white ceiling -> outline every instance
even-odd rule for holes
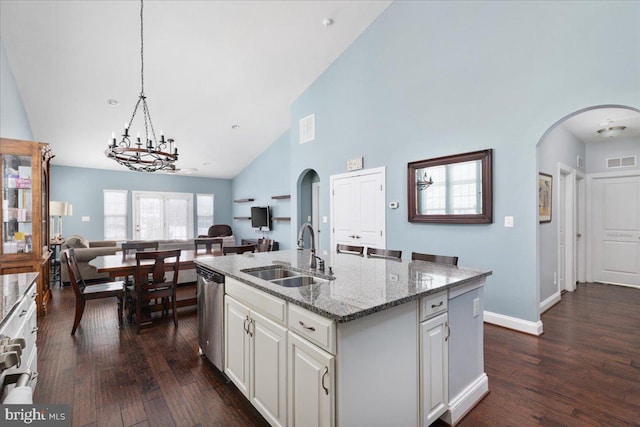
[[[605,108],[597,108],[580,113],[564,121],[562,125],[584,143],[592,143],[623,138],[636,138],[640,137],[640,113],[626,108],[615,108],[607,107]],[[607,138],[599,134],[596,130],[616,126],[625,126],[626,128],[620,136],[613,138]]]
[[[179,168],[197,168],[196,176],[232,178],[289,128],[291,104],[369,25],[389,5],[390,1],[147,1],[144,6],[145,91],[154,127],[175,139],[180,153]],[[50,143],[55,154],[54,164],[104,169],[126,170],[103,154],[112,133],[120,134],[129,119],[140,91],[140,5],[139,1],[62,0],[26,1],[1,0],[0,5],[0,36],[19,87],[35,140]],[[107,99],[119,100],[119,107],[108,106]],[[330,17],[335,25],[323,26],[322,20]]]

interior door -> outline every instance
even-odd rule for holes
[[[593,212],[594,237],[592,246],[593,262],[593,280],[599,282],[640,286],[640,176],[616,177],[593,179]]]
[[[384,248],[386,243],[385,228],[385,205],[384,172],[378,169],[370,172],[364,171],[359,174],[348,174],[344,176],[332,177],[332,247],[339,243],[372,247]]]

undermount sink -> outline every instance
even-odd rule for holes
[[[242,270],[246,273],[258,278],[269,281],[276,279],[281,279],[291,277],[300,276],[301,273],[280,267],[277,267],[269,269],[247,270]]]
[[[257,268],[242,270],[243,272],[263,280],[269,281],[274,284],[285,287],[299,287],[307,285],[326,283],[328,281],[322,279],[280,266],[275,266],[272,268]]]
[[[272,280],[271,282],[277,285],[285,287],[297,287],[316,284],[324,283],[327,281],[311,276],[305,276],[301,275],[282,279]]]

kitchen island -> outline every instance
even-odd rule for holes
[[[454,424],[488,392],[488,384],[483,359],[482,303],[485,278],[492,273],[420,261],[375,259],[348,254],[334,254],[324,272],[309,269],[309,251],[293,250],[221,257],[200,258],[195,261],[200,267],[224,276],[224,372],[272,425],[306,426],[315,425],[342,426],[377,425],[420,426],[429,425],[439,417]],[[295,282],[287,277],[295,275],[312,277],[300,287],[288,287]]]

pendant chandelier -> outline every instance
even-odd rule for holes
[[[433,184],[433,181],[431,177],[427,177],[426,170],[424,173],[422,177],[420,177],[418,171],[416,172],[417,178],[416,182],[417,186],[417,189],[421,191],[425,190]]]
[[[141,89],[138,100],[134,108],[133,113],[129,121],[125,126],[120,143],[116,139],[115,134],[112,134],[112,138],[105,152],[105,156],[112,159],[134,171],[147,172],[154,172],[158,170],[176,171],[175,163],[178,159],[178,152],[173,139],[168,138],[165,140],[164,134],[160,131],[160,140],[157,139],[147,104],[144,89],[144,49],[143,26],[143,0],[141,0],[140,12],[141,62]],[[133,121],[140,107],[144,120],[144,140],[142,142],[139,131],[134,143],[130,131]]]

